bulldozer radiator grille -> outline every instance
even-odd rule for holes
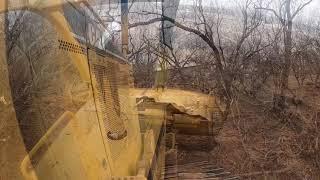
[[[123,154],[127,152],[129,147],[135,146],[135,143],[140,136],[139,131],[134,123],[133,119],[137,118],[133,111],[134,106],[132,104],[134,103],[130,97],[130,89],[132,85],[130,66],[124,63],[121,63],[116,57],[105,55],[89,50],[88,52],[91,77],[94,93],[94,97],[97,111],[102,132],[105,136],[110,152],[111,159],[116,163]]]
[[[118,90],[117,77],[116,71],[117,65],[109,62],[108,61],[107,66],[97,65],[93,65],[93,70],[97,83],[97,93],[99,102],[105,127],[107,131],[109,138],[113,139],[117,139],[117,138],[121,139],[121,137],[115,137],[120,136],[125,133],[125,129],[124,124],[120,117],[120,106]]]
[[[124,98],[121,97],[123,84],[121,83],[120,79],[121,74],[119,70],[119,65],[115,62],[110,61],[99,56],[97,56],[94,62],[91,62],[91,72],[96,89],[95,97],[99,116],[102,119],[105,131],[108,143],[110,148],[112,160],[116,162],[120,156],[127,147],[128,139],[127,140],[128,134],[125,124],[126,116],[126,105],[122,103]],[[100,57],[102,59],[99,61]]]

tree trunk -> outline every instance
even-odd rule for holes
[[[280,92],[279,96],[276,100],[275,104],[279,107],[284,107],[285,102],[285,93],[288,88],[289,77],[290,73],[291,66],[292,48],[292,26],[293,26],[291,10],[291,0],[286,0],[285,11],[286,15],[285,20],[283,23],[284,27],[284,49],[285,47],[284,61],[282,69],[281,77]]]

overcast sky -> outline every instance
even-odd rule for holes
[[[313,17],[320,18],[320,0],[313,0],[303,11],[303,15],[309,17]],[[209,5],[213,2],[217,1],[219,4],[223,4],[225,6],[234,6],[235,2],[238,2],[242,0],[203,0],[203,4],[205,5]],[[183,4],[187,4],[192,5],[194,1],[195,0],[180,0],[180,3]],[[306,0],[300,0],[303,1],[308,1]]]
[[[305,14],[309,16],[317,15],[318,17],[316,18],[320,18],[319,16],[320,14],[320,0],[313,0],[313,2],[307,7],[306,8],[304,11],[304,15]]]

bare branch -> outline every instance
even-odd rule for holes
[[[293,18],[303,9],[313,1],[314,0],[309,0],[309,1],[299,6],[294,12],[292,16],[292,18]]]
[[[279,20],[283,25],[285,21],[284,20],[274,9],[261,7],[256,7],[256,9],[264,10],[272,12]]]

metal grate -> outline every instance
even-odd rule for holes
[[[99,52],[89,49],[88,52],[89,61],[92,83],[94,87],[94,96],[98,115],[105,134],[107,136],[106,140],[109,145],[111,159],[116,163],[123,154],[127,151],[129,146],[136,146],[130,143],[136,142],[140,135],[133,126],[138,125],[131,120],[137,118],[133,111],[134,103],[130,97],[130,88],[133,87],[131,83],[133,81],[130,75],[130,66],[122,63],[118,61],[118,58],[104,54],[100,54]]]
[[[59,49],[66,51],[67,51],[79,54],[86,54],[85,48],[79,45],[65,41],[61,40],[58,40],[59,44]]]
[[[127,134],[124,123],[121,119],[120,114],[120,106],[118,90],[117,77],[116,75],[117,65],[109,62],[108,61],[107,66],[98,65],[94,64],[93,67],[94,75],[97,82],[98,97],[100,104],[101,109],[105,127],[107,131],[107,135],[109,139],[115,140],[119,140],[124,138]]]

